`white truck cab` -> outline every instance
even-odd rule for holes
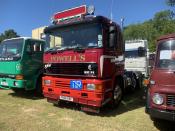
[[[125,70],[127,71],[140,72],[146,77],[150,76],[149,75],[149,64],[148,60],[149,55],[148,44],[147,40],[128,40],[126,41],[125,42]]]

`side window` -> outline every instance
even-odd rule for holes
[[[117,43],[111,42],[110,42],[108,47],[110,48],[114,48],[114,45]]]
[[[123,39],[122,34],[119,30],[118,35],[118,42],[117,40],[118,44],[118,49],[122,51],[123,52],[125,48],[125,46],[123,42]]]
[[[117,39],[118,35],[117,34],[117,30],[116,26],[113,26],[109,27],[108,39],[109,41],[107,44],[107,48],[111,50],[112,49],[118,48],[117,47],[118,42]]]
[[[42,44],[38,42],[32,42],[31,45],[32,51],[35,52],[41,52],[42,50]]]
[[[28,52],[32,52],[31,47],[31,45],[29,43],[26,48],[27,53]]]
[[[44,44],[43,44],[40,42],[36,41],[32,41],[30,40],[26,46],[26,52],[32,53],[43,52],[44,48]]]
[[[114,33],[113,36],[109,36],[110,39],[114,39],[113,42],[109,42],[109,48],[111,49],[115,47],[116,45],[117,47],[117,40],[116,35],[117,37],[116,33],[117,35],[116,31],[112,32]],[[115,38],[112,38],[113,37]]]

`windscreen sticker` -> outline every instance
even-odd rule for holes
[[[98,47],[102,47],[102,41],[98,41]]]
[[[98,47],[102,47],[102,35],[98,35]]]
[[[101,40],[102,42],[102,35],[98,35],[98,40]]]
[[[160,52],[160,60],[163,59],[172,59],[172,51],[170,50],[163,50],[161,51]]]

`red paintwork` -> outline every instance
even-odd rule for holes
[[[175,95],[175,74],[173,70],[167,69],[161,69],[154,67],[151,73],[150,80],[156,81],[154,85],[149,85],[150,89],[149,87],[148,91],[150,94],[150,108],[155,108],[164,110],[168,109],[169,110],[175,110],[175,106],[168,106],[166,102],[167,96],[168,95]],[[159,93],[163,95],[165,103],[164,101],[163,105],[157,105],[152,102],[152,97],[154,93]],[[175,39],[175,34],[168,34],[170,35],[165,35],[161,37],[157,40],[157,46],[160,42],[165,41],[172,39]],[[155,63],[157,62],[159,56],[158,50],[156,53]],[[155,65],[157,64],[153,64]]]
[[[76,52],[73,50],[67,50],[55,53],[45,53],[44,56],[44,64],[51,63],[97,63],[98,67],[98,72],[97,76],[93,77],[85,76],[85,75],[81,77],[76,75],[72,74],[72,76],[60,75],[46,75],[43,77],[43,81],[46,80],[51,80],[53,85],[49,86],[43,84],[43,93],[46,98],[50,101],[58,102],[61,95],[66,96],[72,97],[73,98],[73,102],[88,106],[95,107],[100,107],[109,102],[112,100],[112,91],[114,87],[114,84],[116,84],[116,77],[119,76],[123,76],[124,70],[124,64],[122,63],[116,64],[115,62],[111,62],[111,56],[116,57],[116,58],[124,53],[122,49],[123,45],[122,44],[122,39],[117,39],[118,48],[115,51],[112,47],[111,49],[106,49],[107,34],[106,34],[105,30],[102,31],[103,37],[103,48],[97,48],[85,49],[84,51],[80,52]],[[70,80],[82,80],[83,85],[83,89],[81,90],[75,90],[70,88]],[[103,87],[102,90],[97,90],[93,91],[87,90],[86,85],[88,83],[95,84],[99,84]],[[118,32],[120,32],[120,28],[116,25]],[[108,26],[110,23],[110,21],[108,21]],[[74,67],[72,67],[72,70],[74,70]],[[56,84],[56,82],[58,83],[60,84]]]
[[[105,80],[92,79],[88,79],[84,78],[85,79],[79,78],[73,79],[75,80],[79,80],[81,79],[83,84],[83,88],[81,91],[77,90],[70,89],[69,84],[72,79],[68,78],[62,78],[49,76],[45,76],[44,78],[43,76],[43,81],[44,79],[48,80],[48,79],[53,81],[53,85],[49,86],[44,86],[44,91],[43,89],[44,96],[51,100],[55,101],[59,101],[59,96],[66,96],[73,97],[73,102],[86,105],[98,107],[101,107],[103,102],[104,101],[106,96],[104,96],[104,92],[106,88],[112,88],[112,86],[110,86],[111,81],[112,81],[111,79]],[[86,84],[89,83],[99,84],[103,85],[103,90],[95,91],[88,91],[86,88]],[[56,81],[58,81],[60,82],[60,86],[54,86]],[[82,95],[84,94],[88,94],[86,96]],[[109,87],[107,87],[107,84],[108,84]]]
[[[105,55],[114,55],[116,54],[106,53],[104,55],[104,49],[86,49],[85,52],[81,53],[75,52],[73,50],[69,51],[66,51],[54,54],[49,53],[44,55],[44,63],[78,63],[93,62],[98,63],[98,76],[99,78],[102,77],[104,78],[109,77],[116,76],[116,73],[123,74],[124,67],[122,66],[120,66],[116,68],[115,64],[110,62],[110,59],[104,59],[104,61],[103,68],[108,70],[103,70],[103,74],[101,77],[100,63],[100,56]],[[80,56],[84,56],[85,60],[80,60]],[[54,57],[56,57],[55,59],[51,59]]]
[[[168,39],[174,39],[175,37],[175,33],[172,34],[164,35],[158,38],[157,40],[157,44],[158,44],[162,41],[164,41]]]
[[[113,88],[113,85],[115,81],[115,77],[118,75],[123,75],[124,66],[118,67],[116,69],[115,63],[111,64],[109,59],[105,59],[104,62],[103,70],[103,74],[101,77],[101,73],[100,68],[98,68],[98,74],[97,78],[76,77],[71,77],[67,76],[67,77],[60,76],[54,77],[56,76],[47,76],[43,77],[43,81],[46,80],[50,80],[54,82],[51,86],[47,86],[43,85],[43,93],[45,97],[49,100],[55,101],[59,101],[59,97],[60,95],[73,97],[74,101],[73,102],[81,104],[86,105],[97,107],[101,107],[105,100],[111,97],[112,96],[112,92],[110,92]],[[72,63],[81,62],[81,63],[88,62],[94,62],[98,63],[98,67],[101,67],[100,66],[100,56],[104,55],[103,50],[104,49],[88,49],[83,53],[79,53],[72,51],[65,51],[61,53],[53,54],[45,54],[44,57],[44,63],[69,63],[74,62]],[[83,90],[79,91],[80,90],[74,90],[69,87],[70,80],[82,80],[84,87],[83,85]],[[89,91],[85,88],[87,83],[100,84],[104,87],[102,91]],[[64,59],[51,60],[51,56],[52,58],[54,56],[61,57],[65,56],[66,59],[62,60]],[[85,56],[85,61],[81,61],[75,58],[76,55],[76,58],[78,58],[80,54]],[[61,84],[57,88],[54,83],[59,80]],[[88,97],[85,97],[80,94],[85,93],[86,93]],[[105,95],[105,90],[109,92],[108,94]],[[68,92],[68,94],[62,93],[63,92]],[[72,56],[68,58],[66,56]],[[52,91],[49,90],[51,89]]]
[[[78,15],[82,15],[86,14],[86,6],[85,5],[71,9],[61,12],[59,12],[54,15],[54,19],[61,19],[74,16]]]
[[[57,52],[59,53],[52,55],[54,54],[49,53],[44,55],[44,62],[47,63],[51,63],[49,62],[56,63],[68,63],[73,62],[71,63],[78,62],[82,62],[80,59],[80,55],[84,55],[85,56],[85,60],[84,62],[94,62],[98,61],[98,55],[102,53],[103,50],[99,49],[87,49],[86,51],[81,53],[82,52],[78,53],[80,52],[74,52],[73,50],[61,52]],[[53,60],[50,58],[54,56],[56,56],[59,58],[54,60]]]
[[[150,85],[150,87],[148,91],[150,92],[150,108],[153,108],[165,110],[175,110],[175,107],[171,106],[167,106],[166,99],[167,99],[167,95],[175,95],[175,74],[172,72],[163,70],[159,71],[161,70],[153,70],[151,76],[150,80],[155,80],[156,84],[154,85]],[[154,93],[158,93],[163,95],[164,99],[164,103],[161,105],[157,105],[152,102],[152,97]]]
[[[149,91],[151,95],[150,96],[151,100],[150,98],[150,108],[154,108],[158,109],[162,110],[160,109],[165,110],[175,110],[175,107],[173,106],[168,106],[166,102],[167,96],[167,94],[173,94],[171,95],[175,94],[175,86],[172,86],[168,85],[170,86],[158,85],[153,85],[153,87],[152,85],[150,89],[149,87]],[[162,105],[157,105],[152,102],[152,97],[154,93],[158,93],[162,95],[163,96],[165,101],[164,102]]]
[[[175,76],[174,71],[168,70],[154,69],[152,72],[151,76],[151,80],[155,80],[156,81],[156,85],[162,86],[160,85],[167,86],[175,86]]]

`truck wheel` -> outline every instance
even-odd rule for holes
[[[113,106],[114,107],[118,106],[118,105],[120,102],[122,98],[123,92],[120,86],[120,85],[117,84],[114,89],[113,94],[113,104],[112,102]]]
[[[131,90],[131,91],[135,91],[137,86],[137,81],[135,76],[132,76],[131,80],[133,81],[131,83],[133,84],[130,86]]]
[[[143,79],[142,76],[138,78],[137,81],[137,89],[141,89],[142,87],[142,83]]]

